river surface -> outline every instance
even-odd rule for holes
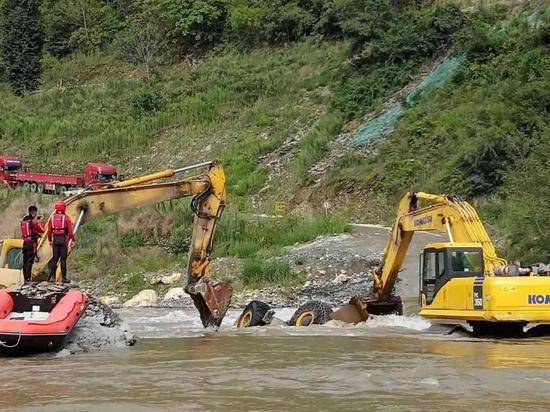
[[[195,411],[291,411],[360,410],[387,411],[476,410],[533,411],[550,410],[550,338],[507,340],[484,340],[433,331],[429,322],[417,317],[418,269],[418,253],[427,242],[442,241],[436,235],[420,234],[414,238],[398,284],[398,292],[405,297],[406,316],[379,317],[364,324],[353,327],[333,323],[305,328],[273,326],[240,330],[231,327],[239,312],[231,311],[219,331],[203,330],[195,310],[157,309],[124,310],[119,313],[141,339],[135,347],[66,356],[55,355],[1,359],[3,376],[0,388],[0,410],[70,411]],[[349,242],[338,246],[343,250],[354,253],[383,250],[388,234],[388,229],[368,226],[360,228]],[[291,317],[294,309],[280,309],[275,315],[284,321]]]
[[[483,340],[431,332],[427,321],[415,316],[377,318],[368,324],[352,327],[332,323],[309,328],[277,326],[236,330],[231,325],[238,313],[232,311],[218,332],[201,328],[193,311],[169,309],[143,309],[120,312],[142,338],[136,347],[67,356],[52,355],[2,360],[3,377],[0,392],[1,410],[79,411],[204,410],[308,411],[379,410],[548,410],[550,406],[550,339],[498,340]],[[291,308],[277,311],[277,316],[285,320],[293,314]]]

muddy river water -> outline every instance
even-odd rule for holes
[[[70,411],[179,411],[183,410],[266,411],[429,410],[522,410],[537,411],[550,410],[550,337],[514,340],[486,340],[432,332],[429,322],[416,316],[415,297],[418,287],[416,267],[419,252],[425,243],[436,240],[431,234],[415,238],[398,287],[400,295],[409,297],[406,302],[407,316],[376,318],[368,323],[354,327],[332,324],[303,328],[276,326],[238,330],[231,326],[239,312],[232,310],[219,331],[203,330],[194,310],[168,309],[145,309],[119,312],[141,339],[135,347],[64,356],[43,356],[1,360],[0,410]],[[382,250],[388,235],[388,231],[377,227],[365,227],[340,248],[356,254],[367,249]],[[277,317],[288,320],[294,309],[277,310]]]
[[[198,324],[194,312],[174,309],[146,309],[120,313],[142,338],[136,347],[69,356],[44,356],[2,360],[3,377],[0,392],[0,409],[5,410],[96,411],[185,410],[255,410],[259,411],[386,410],[548,410],[550,406],[550,338],[515,340],[483,340],[431,333],[428,322],[415,316],[377,318],[369,324],[354,327],[332,324],[309,328],[293,328],[278,326],[237,330],[230,326],[238,313],[233,311],[219,331],[206,331]],[[278,316],[283,319],[290,317],[292,309],[278,310]]]

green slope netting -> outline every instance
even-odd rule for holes
[[[460,55],[455,57],[451,57],[444,60],[406,97],[404,105],[400,104],[395,105],[378,116],[362,125],[357,132],[352,144],[353,146],[366,145],[373,141],[386,136],[392,133],[398,120],[404,115],[407,107],[413,106],[419,102],[427,92],[441,86],[450,79],[465,60],[465,56]]]
[[[400,118],[404,115],[405,111],[403,105],[398,104],[372,120],[362,125],[360,129],[357,132],[352,144],[355,146],[360,145],[365,145],[379,138],[384,137],[393,132],[395,125]]]

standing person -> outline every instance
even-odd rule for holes
[[[28,207],[28,214],[20,221],[20,228],[23,240],[23,258],[24,262],[23,267],[24,282],[26,283],[32,281],[32,267],[36,258],[37,250],[38,240],[44,232],[44,226],[41,221],[41,217],[37,216],[38,210],[36,206],[32,205]]]
[[[55,205],[55,212],[51,217],[48,223],[48,238],[52,248],[53,255],[51,260],[49,263],[49,281],[55,280],[58,263],[60,263],[62,276],[62,282],[65,283],[71,282],[67,279],[67,273],[66,262],[68,254],[69,243],[75,244],[75,240],[72,223],[70,217],[65,214],[66,208],[66,203],[62,201],[58,201]]]

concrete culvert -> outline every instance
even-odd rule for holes
[[[273,315],[273,311],[268,304],[260,301],[255,301],[250,302],[244,309],[240,316],[238,318],[236,322],[236,326],[240,328],[252,327],[257,326],[264,326],[270,324]]]
[[[326,303],[321,301],[312,300],[312,301],[307,302],[301,306],[296,310],[288,323],[291,326],[309,326],[315,324],[323,324],[330,320],[330,318],[333,312],[332,307]]]

